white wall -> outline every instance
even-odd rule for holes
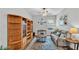
[[[3,47],[3,48],[7,47],[7,14],[12,14],[22,16],[26,18],[27,16],[27,18],[31,18],[31,17],[27,12],[27,10],[23,9],[18,8],[20,9],[12,8],[11,9],[9,8],[5,9],[7,8],[3,8],[1,9],[0,10],[0,20],[1,18],[0,22],[1,26],[0,24],[0,33],[1,33],[0,37],[1,35],[0,40],[0,45],[4,46]]]
[[[37,35],[37,30],[43,29],[41,30],[47,30],[47,34],[49,34],[50,31],[48,31],[48,28],[53,28],[53,24],[51,27],[51,24],[48,24],[48,20],[51,20],[52,18],[52,21],[57,19],[55,18],[57,17],[53,16],[44,17],[38,16],[32,16],[33,22],[33,33],[34,31]],[[42,17],[47,23],[43,25],[38,24],[38,22]]]
[[[79,29],[79,8],[65,8],[64,10],[60,12],[57,16],[58,19],[56,20],[58,20],[60,16],[67,15],[68,15],[68,21],[74,26],[78,27]],[[57,23],[57,25],[58,25],[58,24]]]
[[[0,18],[0,47],[2,43],[1,41],[2,37],[1,33],[1,29],[2,23]],[[0,17],[1,19],[1,15],[0,13]],[[1,9],[0,12],[1,14]]]
[[[42,25],[38,24],[38,21],[42,18],[39,16],[32,16],[33,22],[33,33],[34,31],[37,35],[37,30],[42,30],[40,29],[45,30],[47,30],[47,25],[45,24],[46,25]]]

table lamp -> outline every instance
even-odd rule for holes
[[[78,33],[78,32],[77,28],[74,27],[69,29],[70,37],[71,39],[72,34]]]

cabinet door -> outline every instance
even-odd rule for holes
[[[15,50],[16,49],[20,49],[21,47],[21,20],[22,18],[20,16],[8,15],[8,48],[11,49]]]

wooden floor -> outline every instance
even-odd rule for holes
[[[34,38],[30,45],[25,49],[28,50],[58,50],[58,48],[53,42],[50,37],[51,36],[47,36],[45,40],[47,41],[43,43],[41,42],[37,42],[37,38]]]

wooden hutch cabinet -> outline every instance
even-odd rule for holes
[[[23,49],[26,48],[27,45],[31,42],[32,38],[32,28],[33,24],[31,23],[34,23],[30,20],[26,18],[20,16],[14,15],[8,15],[8,49],[15,50]]]

